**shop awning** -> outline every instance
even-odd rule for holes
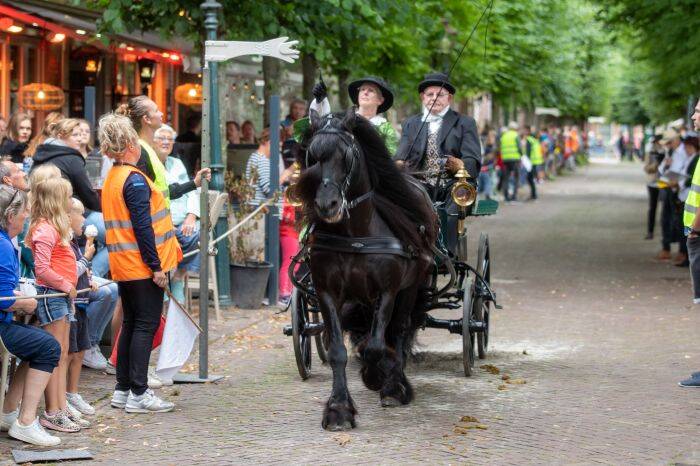
[[[5,0],[4,4],[0,4],[0,15],[4,15],[28,24],[36,23],[40,27],[53,32],[61,33],[78,40],[86,40],[85,34],[78,34],[77,30],[85,31],[93,36],[97,33],[96,28],[96,18],[100,16],[95,14],[90,17],[81,17],[77,14],[70,14],[65,11],[59,11],[59,5],[33,0]],[[166,41],[156,34],[135,31],[127,35],[118,34],[109,36],[115,44],[122,42],[130,46],[145,48],[151,51],[162,53],[175,51],[180,54],[192,55],[193,51],[192,44],[188,43],[181,39],[175,38]]]

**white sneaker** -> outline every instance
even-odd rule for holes
[[[162,388],[163,384],[159,378],[155,374],[154,370],[150,369],[149,368],[148,375],[148,379],[147,383],[149,388],[152,389],[157,389]]]
[[[95,409],[88,403],[84,400],[80,394],[76,393],[66,393],[67,403],[74,408],[82,414],[87,415],[91,415],[95,414]]]
[[[109,375],[115,375],[116,373],[116,368],[108,361],[106,366],[104,370]]]
[[[107,361],[97,346],[91,348],[85,352],[82,364],[87,367],[98,370],[105,370],[107,366]]]
[[[140,396],[135,396],[132,391],[129,394],[125,409],[129,413],[159,413],[172,411],[174,408],[174,403],[165,401],[155,395],[153,390],[149,389]]]
[[[12,425],[19,415],[19,407],[16,410],[9,413],[2,413],[0,420],[0,431],[5,432],[9,431]]]
[[[115,390],[112,397],[110,405],[115,408],[122,409],[126,406],[127,400],[129,396],[129,390],[123,391],[119,390]]]
[[[51,435],[40,425],[39,418],[36,418],[34,422],[28,426],[22,426],[16,418],[9,430],[9,436],[30,444],[47,447],[59,445],[62,441],[59,437]]]

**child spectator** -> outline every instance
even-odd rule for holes
[[[70,322],[73,318],[72,301],[77,295],[77,272],[75,255],[70,246],[70,222],[68,213],[71,207],[72,188],[69,182],[62,178],[52,178],[37,183],[31,187],[31,220],[28,234],[25,241],[32,251],[34,257],[38,306],[36,312],[39,325],[55,337],[61,347],[61,356],[58,367],[53,373],[45,391],[45,410],[40,419],[41,425],[49,429],[64,432],[78,432],[81,428],[68,410],[66,404],[66,385]],[[68,296],[46,298],[41,295],[66,292]]]
[[[70,333],[67,388],[66,396],[68,409],[72,411],[73,416],[79,418],[81,414],[91,415],[95,413],[95,409],[90,404],[86,402],[78,392],[78,387],[85,351],[91,348],[89,334],[87,310],[89,299],[88,294],[81,294],[74,299],[75,319],[70,325]],[[77,259],[77,289],[82,290],[90,287],[96,290],[97,286],[90,281],[90,260],[95,252],[94,242],[90,241],[85,245],[85,255],[81,253],[77,238],[83,234],[83,225],[85,220],[83,216],[84,208],[80,201],[73,198],[69,215],[71,228],[73,236],[70,243],[72,249]]]

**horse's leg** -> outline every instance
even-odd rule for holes
[[[411,339],[410,331],[411,325],[410,321],[413,308],[416,304],[417,288],[412,287],[401,291],[397,297],[393,316],[386,336],[388,345],[393,348],[392,358],[386,361],[388,368],[388,374],[380,391],[381,405],[385,407],[392,407],[407,404],[413,399],[413,390],[404,372],[405,365]]]
[[[355,419],[356,410],[352,399],[348,391],[346,374],[347,352],[343,340],[343,335],[339,315],[331,297],[326,293],[319,293],[319,302],[329,338],[328,360],[332,369],[333,377],[332,391],[325,407],[322,422],[322,428],[333,431],[346,430],[356,427]]]
[[[369,389],[377,391],[381,389],[388,374],[391,364],[387,361],[387,357],[394,359],[387,354],[392,351],[387,346],[385,337],[386,329],[390,322],[392,317],[395,299],[395,293],[392,291],[384,291],[379,299],[379,302],[373,316],[372,324],[369,336],[364,347],[360,349],[362,356],[363,366],[361,372],[362,377],[365,384]]]

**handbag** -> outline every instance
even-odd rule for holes
[[[523,155],[521,157],[521,163],[524,169],[528,172],[530,172],[532,169],[532,164],[530,160],[527,156]]]

